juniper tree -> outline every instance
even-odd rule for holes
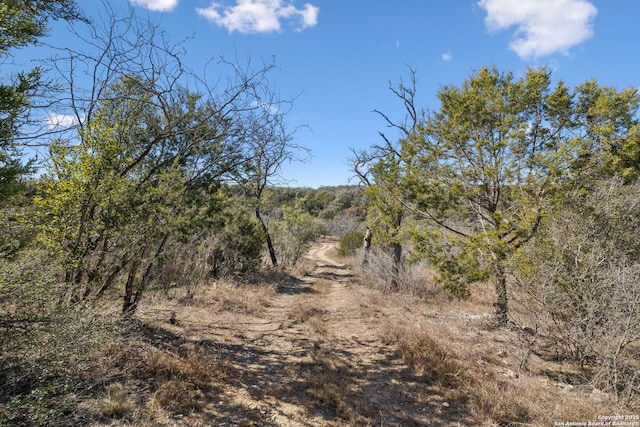
[[[462,294],[469,292],[469,284],[475,281],[493,279],[496,291],[495,311],[497,323],[504,326],[508,320],[507,274],[504,263],[510,255],[535,235],[548,208],[563,190],[586,184],[583,178],[595,176],[589,170],[603,171],[617,159],[636,156],[637,124],[633,118],[637,107],[637,98],[634,91],[600,87],[594,82],[581,85],[572,91],[561,81],[552,85],[550,69],[529,69],[521,78],[486,67],[475,73],[459,87],[443,86],[438,93],[440,107],[419,123],[399,141],[397,160],[399,180],[395,186],[396,200],[422,222],[411,230],[416,249],[433,262],[440,271],[440,280],[449,288]],[[406,105],[409,112],[416,111],[416,106],[410,103]],[[622,158],[617,146],[626,147]]]

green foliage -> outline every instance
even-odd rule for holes
[[[635,88],[618,89],[598,85],[595,79],[584,83],[577,87],[574,96],[575,121],[582,129],[580,136],[574,140],[572,148],[575,152],[575,159],[572,168],[581,180],[597,180],[603,176],[610,177],[619,176],[630,182],[640,175],[640,144],[637,113],[640,102],[640,95]]]
[[[551,71],[545,68],[529,69],[525,75],[516,79],[512,73],[501,73],[495,68],[482,68],[459,86],[444,86],[438,93],[440,108],[421,121],[413,102],[415,91],[402,85],[394,91],[403,101],[414,124],[394,126],[403,131],[397,147],[390,144],[376,159],[370,173],[375,185],[366,191],[375,207],[374,211],[391,241],[401,238],[409,213],[422,223],[412,229],[415,247],[441,269],[441,279],[456,292],[465,292],[467,282],[486,279],[489,272],[495,277],[497,294],[496,313],[502,325],[507,321],[506,279],[504,265],[508,257],[535,235],[548,210],[558,202],[563,191],[578,186],[587,186],[597,176],[609,173],[633,178],[637,145],[637,92],[631,89],[620,91],[588,82],[572,91],[561,82],[551,85]]]
[[[0,425],[56,425],[65,424],[59,420],[75,409],[75,403],[72,396],[86,389],[87,384],[82,382],[82,377],[88,370],[88,352],[98,343],[104,342],[97,333],[99,321],[90,313],[83,315],[79,310],[66,310],[60,303],[64,291],[56,276],[55,260],[45,250],[29,247],[16,252],[9,258],[0,258],[0,354]]]
[[[316,191],[311,192],[309,196],[302,202],[304,209],[311,215],[315,217],[319,216],[335,198],[335,194],[325,189],[321,189]]]
[[[9,260],[18,254],[19,251],[27,247],[34,239],[34,230],[33,223],[30,219],[34,216],[34,211],[32,203],[33,191],[33,183],[22,185],[22,190],[14,195],[3,200],[0,204],[0,223],[2,226],[0,229],[0,259],[5,259]]]
[[[474,74],[460,86],[444,86],[438,93],[440,107],[429,114],[415,105],[415,76],[412,71],[410,85],[403,82],[390,88],[406,108],[404,121],[394,122],[387,115],[380,113],[390,128],[398,132],[399,138],[394,141],[381,132],[385,144],[374,146],[371,151],[353,151],[352,168],[365,187],[365,194],[368,199],[368,222],[381,245],[392,249],[398,273],[403,259],[402,250],[410,235],[414,258],[424,257],[439,270],[438,280],[456,295],[466,297],[473,282],[493,279],[496,286],[496,316],[499,324],[506,325],[508,309],[506,261],[520,248],[535,236],[547,213],[561,202],[563,193],[574,188],[589,189],[601,176],[620,176],[629,181],[637,177],[639,148],[637,114],[639,99],[637,90],[602,87],[592,80],[572,90],[562,83],[552,84],[550,70],[546,68],[531,69],[521,78],[486,67]]]
[[[211,266],[211,272],[215,277],[241,274],[256,270],[260,264],[263,247],[264,237],[261,225],[252,215],[251,211],[238,206],[240,203],[230,203],[222,213],[223,225],[220,230],[216,232],[213,242],[209,243],[213,252],[210,260]]]
[[[280,265],[293,266],[304,253],[308,250],[310,243],[319,237],[323,232],[323,227],[321,222],[302,209],[293,207],[284,207],[282,210],[282,218],[272,224],[270,228],[280,259]]]
[[[0,201],[22,190],[19,179],[32,170],[31,162],[23,163],[21,159],[23,153],[20,146],[15,139],[18,134],[23,131],[22,127],[27,121],[30,111],[31,99],[42,85],[40,68],[24,72],[18,72],[12,80],[0,82]],[[11,55],[11,50],[34,43],[48,32],[48,21],[58,19],[71,20],[82,19],[74,0],[55,0],[51,1],[35,0],[24,1],[8,0],[0,3],[0,59]],[[5,79],[10,77],[5,73]]]
[[[99,294],[117,283],[118,276],[127,275],[125,290],[127,304],[147,286],[153,264],[157,262],[169,239],[191,232],[206,223],[206,214],[211,208],[208,203],[216,201],[206,195],[209,188],[206,180],[191,180],[190,177],[203,175],[192,162],[195,156],[197,165],[211,173],[213,169],[208,161],[221,150],[215,123],[205,119],[212,116],[207,106],[197,104],[198,96],[179,90],[161,102],[155,96],[152,83],[127,77],[111,88],[106,99],[98,104],[91,119],[79,133],[80,141],[72,144],[59,141],[52,144],[49,172],[43,179],[36,204],[41,214],[39,240],[59,257],[66,268],[66,280],[73,289],[71,293],[80,299]],[[168,102],[164,108],[150,107]]]
[[[257,270],[261,264],[264,237],[259,223],[252,215],[252,211],[242,206],[243,199],[234,199],[222,188],[212,196],[211,207],[204,216],[192,216],[192,221],[201,223],[192,230],[182,232],[167,244],[156,266],[152,267],[153,286],[167,289],[174,286],[185,287],[192,297],[198,287],[211,281],[220,279],[235,280],[245,274]]]
[[[390,274],[384,274],[383,279],[390,282],[383,286],[399,290],[404,265],[403,252],[403,246],[406,236],[404,232],[407,221],[407,208],[403,206],[400,185],[403,178],[402,163],[395,149],[389,148],[378,157],[377,161],[370,172],[372,177],[375,181],[375,185],[368,185],[364,190],[364,194],[367,200],[367,221],[377,246],[391,254],[392,265],[390,269]]]
[[[389,153],[380,158],[374,167],[372,173],[376,185],[366,187],[364,192],[368,202],[369,215],[367,221],[379,245],[383,247],[389,247],[395,244],[401,244],[403,238],[402,233],[406,220],[406,209],[401,202],[401,184],[403,177],[402,166],[398,157],[393,153]]]
[[[0,54],[7,54],[9,49],[23,46],[34,43],[49,31],[48,21],[53,19],[74,20],[83,19],[74,0],[4,0],[0,6],[0,47]]]
[[[35,69],[27,73],[23,72],[18,73],[14,82],[0,85],[0,200],[5,199],[23,190],[22,176],[32,172],[32,162],[23,163],[21,159],[23,152],[20,146],[15,140],[20,131],[20,124],[25,121],[29,111],[30,99],[40,84],[40,69]]]
[[[362,248],[364,239],[365,233],[361,231],[350,231],[340,238],[339,245],[337,249],[338,255],[342,257],[346,257],[353,256],[356,250]]]
[[[18,319],[27,320],[35,320],[45,317],[51,312],[56,310],[62,291],[55,276],[56,270],[55,266],[56,260],[49,256],[45,251],[35,248],[30,248],[19,251],[10,258],[0,258],[0,323],[6,322],[10,323]]]
[[[113,342],[119,338],[116,332],[120,326],[104,316],[86,311],[80,312],[61,311],[53,313],[48,309],[46,316],[11,323],[12,334],[6,335],[7,325],[0,322],[0,330],[5,338],[0,343],[0,376],[3,386],[0,392],[0,425],[14,426],[23,425],[70,425],[78,423],[71,414],[77,413],[80,396],[86,396],[96,384],[101,383],[111,374],[98,364],[104,361],[104,355],[108,353]]]
[[[350,187],[339,187],[332,189],[335,194],[334,198],[324,207],[319,216],[324,219],[337,220],[347,218],[355,220],[363,220],[366,216],[365,203],[363,199],[362,191],[358,187],[352,186]]]
[[[507,249],[527,239],[542,217],[545,199],[553,190],[567,159],[558,155],[564,142],[553,135],[561,134],[556,126],[561,126],[560,111],[543,118],[537,111],[550,111],[544,107],[546,96],[555,97],[564,92],[564,87],[560,85],[552,91],[550,84],[550,74],[546,69],[530,70],[524,78],[514,81],[511,74],[500,74],[497,70],[485,68],[463,84],[462,88],[444,87],[439,94],[442,106],[416,133],[403,142],[404,159],[407,163],[404,185],[409,200],[423,217],[432,221],[446,233],[469,237],[469,244],[485,246],[486,250],[501,258]]]

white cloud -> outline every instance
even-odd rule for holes
[[[557,53],[567,54],[570,48],[592,37],[593,33],[593,21],[597,13],[597,8],[588,0],[480,0],[477,4],[487,12],[485,23],[491,31],[506,30],[516,25],[516,31],[508,48],[514,51],[522,58],[535,58]]]
[[[136,5],[141,6],[152,11],[159,11],[163,12],[166,11],[170,11],[174,9],[178,2],[178,0],[130,0],[132,4]]]
[[[298,12],[302,18],[302,22],[301,29],[312,27],[316,25],[319,11],[319,7],[313,5],[309,3],[305,3],[304,9]]]
[[[224,6],[219,3],[214,2],[207,8],[196,8],[197,13],[218,25],[227,28],[230,32],[237,31],[241,33],[263,33],[281,31],[281,20],[295,20],[299,23],[296,29],[300,31],[306,28],[316,26],[319,8],[309,3],[305,4],[303,8],[299,9],[284,0],[236,0],[236,6]]]
[[[60,129],[67,129],[78,124],[77,116],[59,114],[53,113],[49,113],[46,118],[45,121],[49,130]]]
[[[452,61],[453,59],[453,55],[450,53],[444,53],[441,55],[441,59],[446,62]]]

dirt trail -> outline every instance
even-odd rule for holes
[[[273,298],[264,313],[257,318],[229,319],[226,325],[218,319],[217,329],[224,332],[228,345],[218,346],[225,360],[232,361],[234,370],[221,401],[211,407],[218,425],[327,426],[360,425],[402,426],[445,425],[472,425],[462,408],[455,408],[445,401],[438,389],[427,384],[398,358],[390,346],[383,344],[380,331],[384,326],[386,314],[380,310],[381,300],[358,285],[349,267],[334,259],[336,241],[329,239],[316,244],[306,256],[316,264],[314,270],[294,285],[285,287]],[[211,337],[218,342],[221,337]]]
[[[254,286],[213,285],[194,293],[192,299],[160,295],[148,298],[139,310],[147,344],[158,350],[148,356],[153,371],[169,376],[150,389],[148,402],[161,400],[163,410],[154,416],[153,425],[302,427],[331,426],[471,426],[483,424],[471,416],[470,396],[477,396],[484,412],[478,417],[501,417],[508,420],[512,412],[531,400],[541,408],[552,408],[554,420],[566,413],[563,401],[584,411],[593,406],[594,398],[586,392],[569,392],[574,387],[558,388],[547,377],[547,365],[539,365],[541,375],[517,374],[522,359],[517,332],[485,327],[491,311],[492,294],[479,301],[419,304],[408,296],[385,294],[361,285],[349,266],[336,257],[337,239],[327,238],[315,244],[306,255],[307,273],[298,278],[281,272],[261,280]],[[410,339],[413,332],[431,337],[463,363],[464,369],[472,370],[482,386],[478,393],[444,388],[433,383],[431,374],[422,375],[403,361],[395,351],[400,331]],[[200,382],[188,376],[194,369],[207,375]],[[180,364],[163,368],[162,360],[178,360]],[[150,388],[140,383],[140,395]],[[185,404],[174,410],[176,400]],[[419,347],[430,341],[418,341]],[[182,371],[184,364],[192,367]],[[169,313],[176,317],[170,322]]]
[[[202,403],[197,412],[175,415],[175,425],[258,426],[310,427],[315,426],[459,426],[474,425],[465,409],[447,401],[444,392],[406,365],[395,353],[392,345],[384,342],[389,339],[388,327],[399,319],[404,322],[418,322],[413,314],[394,303],[393,299],[359,285],[350,268],[336,257],[337,239],[327,238],[315,244],[306,255],[311,271],[302,277],[278,281],[277,290],[265,298],[259,293],[262,285],[244,290],[228,305],[224,300],[224,293],[201,296],[186,309],[176,301],[177,324],[172,326],[162,323],[150,331],[152,339],[176,354],[200,351],[218,358],[221,364],[220,372],[200,399]],[[143,317],[151,321],[172,308],[149,301],[141,311]]]

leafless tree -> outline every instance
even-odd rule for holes
[[[306,160],[310,154],[308,148],[294,142],[294,135],[304,127],[297,127],[292,130],[288,128],[285,120],[286,116],[293,104],[294,98],[285,101],[276,99],[272,91],[264,92],[253,92],[258,108],[251,111],[246,120],[238,122],[238,135],[245,153],[242,164],[232,171],[233,180],[239,184],[246,196],[253,201],[255,216],[262,226],[271,262],[274,267],[278,265],[277,256],[268,224],[268,220],[264,217],[263,202],[264,191],[271,185],[286,184],[287,180],[281,175],[283,163]],[[264,90],[264,87],[254,89]]]
[[[401,230],[409,212],[402,202],[403,197],[398,192],[398,185],[402,177],[396,173],[403,161],[399,148],[401,140],[409,138],[416,128],[426,117],[426,112],[416,107],[417,80],[415,71],[409,67],[409,78],[407,82],[402,78],[397,86],[389,82],[389,90],[403,106],[404,115],[401,120],[394,120],[387,114],[377,109],[372,111],[382,118],[387,128],[396,133],[393,137],[382,131],[378,132],[383,142],[373,144],[370,150],[362,150],[351,148],[352,155],[349,161],[354,177],[363,188],[371,201],[372,211],[378,213],[375,222],[369,225],[374,228],[374,233],[378,236],[387,235],[381,240],[390,248],[394,262],[395,277],[399,275],[402,269],[403,245],[401,238]]]

